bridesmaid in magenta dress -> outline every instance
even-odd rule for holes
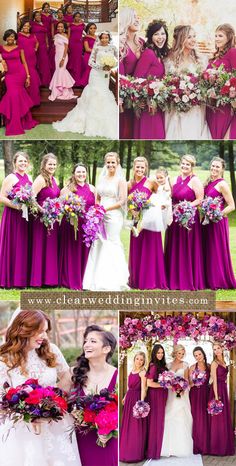
[[[131,231],[130,241],[129,262],[129,271],[130,273],[129,284],[131,288],[142,289],[167,289],[167,284],[165,270],[164,258],[161,233],[143,229],[136,238]],[[144,157],[137,157],[134,161],[133,169],[134,171],[134,179],[128,183],[128,190],[129,194],[135,191],[138,191],[146,194],[148,199],[151,196],[152,192],[156,191],[157,185],[152,181],[146,177],[148,170],[148,160]]]
[[[1,222],[0,231],[0,287],[6,288],[25,287],[28,285],[28,266],[29,262],[28,253],[29,223],[22,216],[21,208],[12,203],[8,193],[14,188],[27,185],[32,185],[31,181],[26,173],[29,163],[29,158],[27,153],[19,150],[13,157],[14,172],[8,175],[3,181],[0,196],[0,201],[4,206]]]
[[[27,88],[27,92],[28,92],[33,102],[34,106],[40,105],[40,78],[36,67],[37,61],[36,53],[39,45],[35,35],[30,33],[30,23],[31,22],[27,21],[23,23],[18,34],[17,44],[21,50],[24,50],[25,58],[28,66],[30,77],[30,84]]]
[[[83,45],[82,38],[83,32],[85,28],[85,25],[83,21],[79,12],[75,12],[73,16],[73,21],[70,25],[69,34],[69,54],[68,69],[75,81],[75,86],[79,86],[81,78],[82,72],[82,57]]]
[[[144,400],[146,395],[145,362],[146,358],[144,352],[137,352],[134,359],[133,369],[128,378],[128,390],[123,401],[124,406],[120,431],[120,437],[119,460],[126,463],[135,463],[144,460],[145,456],[147,422],[147,418],[139,419],[133,418],[133,408],[136,402],[140,400]]]
[[[146,376],[147,380],[148,393],[147,394],[147,400],[150,405],[150,411],[147,420],[148,428],[146,458],[151,459],[159,459],[161,454],[162,443],[164,431],[165,408],[168,394],[168,389],[162,388],[158,382],[159,375],[164,371],[168,370],[167,365],[166,367],[165,352],[163,346],[159,344],[155,344],[152,351],[151,360]]]
[[[57,28],[57,24],[60,22],[65,22],[64,19],[64,13],[62,8],[59,8],[57,11],[57,18],[55,19],[53,19],[52,24],[51,35],[52,33],[52,38],[54,38],[55,33],[56,35]]]
[[[81,397],[89,395],[91,393],[98,393],[103,389],[107,389],[111,392],[115,392],[118,372],[109,362],[114,352],[116,345],[116,339],[112,333],[104,330],[100,327],[96,325],[91,325],[86,328],[84,335],[83,352],[78,358],[76,366],[73,371],[73,375],[72,379],[74,386],[78,391],[78,393]],[[77,440],[82,466],[93,466],[95,460],[96,466],[117,466],[118,462],[118,439],[113,437],[108,441],[105,435],[99,435],[100,440],[106,445],[104,449],[96,444],[97,434],[95,430],[90,430],[85,436],[83,432],[77,432]]]
[[[73,8],[71,4],[68,4],[64,9],[64,21],[68,24],[66,25],[70,26],[72,22],[73,24],[74,19],[73,14]]]
[[[227,71],[233,71],[236,67],[236,59],[235,36],[235,32],[232,26],[228,24],[223,24],[217,27],[215,35],[216,51],[213,60],[210,61],[208,68],[217,67],[223,64]],[[206,114],[207,122],[211,133],[212,139],[224,139],[230,127],[233,117],[231,106],[228,104],[223,107],[211,109],[210,107],[207,107]],[[230,136],[232,137],[232,131]]]
[[[232,425],[232,421],[230,413],[230,405],[227,388],[228,367],[227,367],[224,359],[222,343],[215,342],[213,346],[214,359],[211,365],[211,377],[213,381],[210,391],[209,401],[210,400],[214,399],[223,401],[223,412],[217,415],[209,415],[209,431],[210,439],[209,454],[215,456],[233,456],[235,453],[234,438],[234,434]]]
[[[197,290],[206,288],[204,269],[202,246],[201,228],[198,210],[195,214],[195,222],[190,231],[183,227],[174,220],[172,224],[166,229],[165,246],[165,260],[167,277],[169,288],[173,290],[177,289],[182,290]],[[193,174],[193,169],[196,164],[195,156],[189,155],[184,155],[181,159],[181,174],[174,183],[172,193],[173,206],[178,203],[184,200],[191,202],[192,206],[198,206],[201,202],[203,198],[203,186],[197,176]]]
[[[50,9],[50,5],[48,2],[44,2],[42,6],[41,16],[41,20],[46,29],[47,33],[48,43],[48,53],[50,64],[51,70],[51,74],[53,74],[55,70],[55,52],[53,40],[52,31],[53,17]]]
[[[126,7],[119,12],[119,17],[120,51],[119,74],[126,76],[133,76],[136,65],[141,55],[144,41],[139,37],[140,21],[135,11],[132,8]],[[123,103],[120,101],[120,107],[121,111],[119,128],[120,132],[120,139],[133,139],[134,137],[133,131],[134,119],[134,115],[132,109],[123,109]]]
[[[82,284],[89,253],[89,249],[83,241],[83,231],[82,226],[83,222],[81,218],[79,221],[77,239],[75,239],[74,227],[65,219],[63,219],[60,230],[59,268],[59,285],[71,289],[82,289]],[[87,172],[86,167],[79,163],[74,168],[70,179],[66,187],[61,192],[61,196],[67,195],[73,193],[81,197],[85,200],[86,204],[85,206],[86,210],[90,207],[95,204],[95,188],[86,182]]]
[[[57,33],[54,37],[55,51],[55,66],[56,68],[49,86],[51,93],[49,97],[49,100],[53,101],[57,99],[64,100],[68,100],[72,99],[76,97],[73,92],[74,80],[66,68],[68,61],[68,37],[65,31],[66,23],[60,21],[57,26]]]
[[[193,428],[192,432],[193,442],[193,454],[201,454],[205,455],[208,454],[209,448],[209,424],[208,420],[207,407],[209,396],[209,388],[210,368],[207,362],[206,355],[202,347],[198,346],[193,349],[193,354],[196,360],[196,364],[191,366],[189,375],[191,387],[189,397],[190,397],[191,409],[193,421]],[[192,379],[193,371],[201,372],[205,374],[205,379],[203,384],[199,386],[193,384]]]
[[[85,87],[88,83],[91,68],[88,63],[94,45],[96,40],[96,32],[97,28],[96,24],[91,22],[87,25],[85,29],[86,35],[83,39],[83,45],[84,51],[82,67],[82,73],[80,81],[80,86]]]
[[[37,67],[39,74],[42,87],[43,86],[48,87],[51,79],[51,72],[49,54],[49,44],[47,34],[47,30],[41,20],[41,15],[39,11],[35,11],[33,14],[33,21],[31,21],[31,33],[35,35],[38,41],[39,45],[37,52]]]
[[[225,165],[225,161],[219,157],[214,157],[211,162],[210,171],[210,176],[208,179],[204,189],[206,197],[219,198],[219,205],[223,214],[223,218],[217,223],[210,222],[208,225],[202,225],[202,234],[204,255],[206,279],[207,288],[214,289],[222,288],[223,289],[236,289],[236,281],[233,269],[230,252],[229,233],[229,227],[227,215],[235,209],[234,199],[228,185],[224,179],[223,176]]]
[[[161,21],[153,21],[148,26],[146,35],[147,41],[145,45],[145,49],[137,64],[133,75],[137,78],[146,78],[151,77],[155,79],[160,79],[164,76],[165,70],[163,62],[163,58],[167,56],[169,48],[168,47],[168,31],[165,23]],[[161,110],[157,109],[153,115],[153,108],[148,111],[142,111],[140,118],[135,117],[134,128],[134,139],[165,139],[165,129],[164,114]]]
[[[49,233],[46,228],[39,218],[33,220],[32,233],[32,250],[31,273],[30,286],[35,287],[41,287],[45,285],[50,286],[58,286],[58,241],[59,225],[56,221],[53,228]],[[37,197],[37,202],[42,209],[43,202],[48,198],[54,199],[58,197],[60,193],[60,190],[55,180],[54,175],[57,165],[57,159],[54,154],[51,153],[44,155],[41,164],[41,173],[35,180],[33,184],[33,189]]]
[[[0,51],[2,58],[5,62],[7,67],[5,78],[5,82],[7,90],[0,102],[0,114],[4,115],[6,129],[5,134],[8,136],[12,136],[24,134],[25,130],[31,129],[37,125],[36,121],[32,119],[30,109],[33,105],[33,103],[25,88],[30,85],[30,76],[29,71],[23,50],[15,44],[17,39],[17,35],[15,31],[9,28],[4,34],[3,38],[6,42],[6,46],[0,46]]]

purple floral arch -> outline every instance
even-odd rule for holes
[[[209,336],[212,340],[223,342],[225,349],[230,350],[236,348],[236,325],[232,322],[227,321],[221,317],[209,315],[200,316],[198,317],[192,313],[180,314],[172,316],[168,315],[163,317],[156,313],[154,314],[138,318],[126,317],[123,324],[120,327],[120,336],[119,341],[120,349],[123,354],[130,348],[138,341],[150,341],[151,338],[155,338],[159,341],[163,341],[172,338],[176,345],[179,339],[189,338],[193,339],[197,342],[202,336]]]

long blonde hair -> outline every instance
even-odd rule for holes
[[[210,168],[213,162],[220,162],[222,166],[222,179],[224,176],[224,172],[226,165],[225,160],[220,157],[216,156],[212,158],[210,162]],[[204,186],[206,186],[211,182],[211,178],[209,175],[204,184]]]
[[[135,368],[135,360],[138,355],[142,356],[144,361],[143,364],[143,365],[140,369],[141,372],[144,368],[145,369],[146,360],[146,356],[144,352],[143,351],[139,351],[134,355],[133,362],[133,367],[132,369],[134,372]]]
[[[170,57],[173,61],[176,67],[179,67],[182,61],[184,56],[185,42],[190,32],[193,28],[189,25],[180,25],[175,27],[173,35],[173,43],[172,47],[170,51]],[[199,64],[200,60],[198,55],[195,49],[194,49],[190,52],[190,56],[193,62],[194,63]]]
[[[43,177],[45,181],[47,187],[52,186],[52,181],[49,174],[45,168],[46,165],[49,159],[54,159],[57,163],[57,157],[52,153],[48,153],[43,156],[40,167],[40,173]]]
[[[224,353],[223,354],[224,349],[222,343],[218,341],[214,341],[212,346],[213,348],[213,361],[218,362],[217,356],[214,353],[214,346],[220,346],[222,349],[222,359],[224,364],[225,364]]]
[[[214,60],[221,57],[231,48],[235,47],[236,42],[235,35],[235,31],[233,27],[229,24],[227,23],[223,23],[225,24],[220,25],[216,28],[216,32],[218,31],[222,31],[226,34],[227,38],[227,42],[225,46],[221,51],[217,48],[216,52],[214,53],[213,60]]]
[[[126,57],[128,50],[128,46],[127,42],[128,36],[128,32],[129,28],[134,22],[136,14],[135,10],[133,8],[125,7],[120,10],[119,15],[119,44],[120,61],[121,61]],[[139,36],[139,32],[138,31],[133,34],[135,35],[134,36],[133,41],[136,47],[138,52],[142,50],[142,43],[140,40]]]

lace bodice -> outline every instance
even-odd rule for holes
[[[108,179],[107,177],[103,177],[105,178],[101,179],[97,187],[97,192],[100,197],[101,201],[101,203],[105,208],[115,204],[119,201],[121,205],[124,205],[126,201],[127,193],[126,182],[117,177],[111,178],[113,179]]]
[[[118,53],[117,48],[113,45],[110,44],[106,46],[97,45],[95,44],[91,53],[89,60],[89,65],[93,68],[98,70],[102,70],[104,66],[100,63],[101,59],[105,55],[114,55],[115,58],[118,59]]]
[[[184,377],[184,373],[187,368],[188,368],[188,364],[185,362],[183,362],[183,367],[180,368],[175,371],[174,371],[177,376]],[[172,370],[172,363],[170,363],[167,365],[169,370]]]
[[[7,365],[2,361],[0,361],[0,389],[6,381],[12,386],[14,387],[23,383],[26,379],[30,378],[34,378],[38,379],[39,383],[44,386],[50,385],[55,386],[60,375],[64,372],[68,370],[68,365],[64,357],[59,349],[56,345],[51,343],[50,346],[51,350],[56,356],[57,366],[52,368],[47,366],[45,361],[40,358],[37,354],[35,350],[29,352],[26,366],[28,373],[27,377],[22,374],[19,367],[13,369],[9,371]]]
[[[181,73],[197,73],[201,72],[205,69],[207,65],[207,61],[201,56],[198,63],[192,62],[189,63],[183,62],[178,65],[175,64],[171,58],[167,58],[164,63],[165,67],[165,72],[168,73],[178,74]]]

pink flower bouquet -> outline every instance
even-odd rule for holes
[[[201,371],[198,369],[194,369],[191,375],[191,377],[192,381],[194,385],[194,386],[199,387],[203,385],[206,382],[207,378],[207,372],[205,371]]]
[[[197,208],[191,205],[191,202],[185,200],[178,203],[174,206],[173,213],[174,221],[178,223],[181,226],[189,230],[191,230],[191,228],[195,222],[195,215]]]
[[[75,236],[75,240],[77,239],[78,223],[78,221],[79,217],[83,217],[85,212],[85,208],[86,204],[84,198],[73,193],[71,193],[66,195],[61,198],[61,203],[63,211],[63,215],[70,224],[73,225],[74,229]]]
[[[28,220],[28,215],[29,211],[34,215],[36,215],[38,211],[36,200],[36,198],[32,190],[32,186],[28,184],[24,186],[13,187],[8,193],[8,195],[14,205],[19,206],[21,206],[22,210],[22,217],[26,219],[27,222]]]
[[[175,376],[174,372],[170,371],[165,371],[161,373],[158,378],[158,382],[161,386],[163,388],[168,388],[166,389],[172,388],[173,381],[175,377]]]
[[[222,413],[223,411],[224,404],[219,400],[218,400],[213,399],[209,401],[208,404],[207,410],[208,414],[214,415],[218,415]]]
[[[133,417],[136,417],[134,418],[139,419],[147,417],[150,411],[150,407],[149,403],[148,403],[144,401],[138,400],[133,407]]]
[[[103,206],[96,204],[93,206],[91,206],[85,214],[84,218],[85,220],[82,226],[84,233],[84,240],[86,247],[90,247],[92,243],[100,237],[106,239],[106,233],[104,225],[104,219],[106,211]]]
[[[53,229],[55,222],[61,222],[63,215],[63,210],[61,202],[59,198],[53,198],[55,199],[48,198],[43,202],[42,209],[43,207],[43,212],[41,218],[41,220],[44,224],[48,231]]]
[[[220,207],[222,202],[220,198],[220,197],[213,198],[209,196],[205,198],[204,198],[199,209],[200,213],[203,217],[204,218],[202,224],[205,225],[209,224],[210,222],[217,223],[223,218],[222,212]]]

